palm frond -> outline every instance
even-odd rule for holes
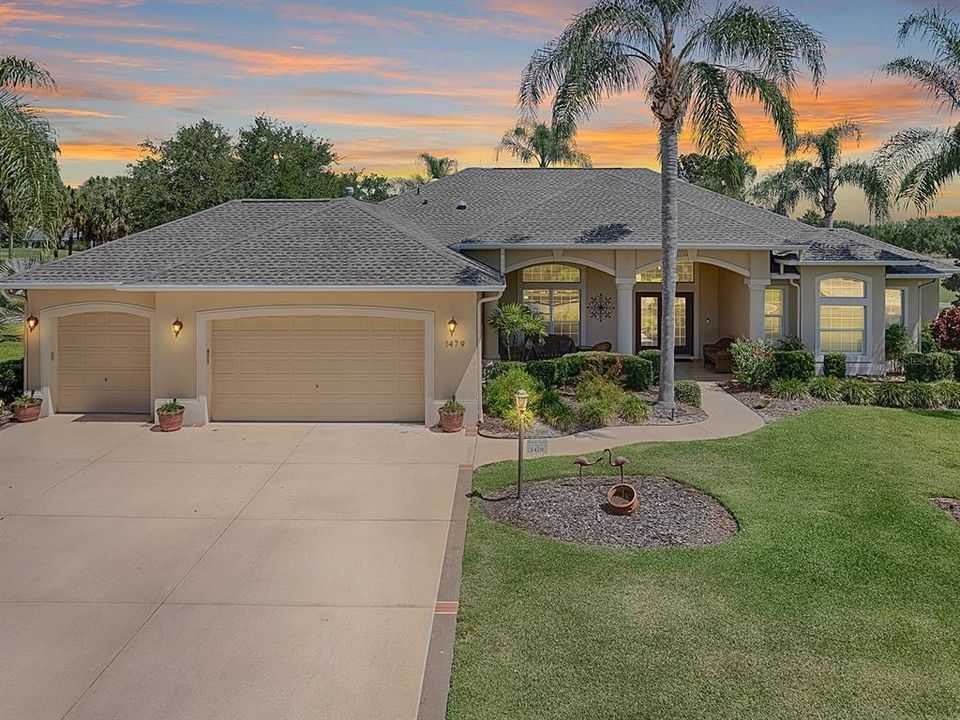
[[[777,83],[757,73],[748,70],[732,68],[727,71],[730,78],[730,84],[736,97],[759,102],[773,123],[785,148],[789,147],[796,135],[797,115],[788,97]]]
[[[438,157],[428,153],[421,153],[417,158],[424,166],[430,179],[439,179],[456,172],[458,165],[457,161],[448,157]]]
[[[39,63],[12,55],[0,57],[0,87],[12,89],[34,87],[56,87],[55,82],[50,73]]]
[[[812,150],[816,152],[819,165],[826,169],[832,169],[838,165],[841,152],[841,148],[843,140],[853,140],[859,143],[863,134],[859,124],[850,119],[844,119],[832,125],[822,132],[809,132],[799,135],[791,146],[788,146],[788,153],[792,154],[798,152]]]
[[[947,68],[937,62],[925,59],[907,56],[898,58],[881,67],[888,75],[907,78],[912,86],[922,90],[945,107],[951,109],[960,108],[960,79],[955,68]]]
[[[863,162],[850,162],[839,166],[834,175],[839,186],[847,185],[859,188],[864,193],[872,220],[876,222],[888,220],[890,207],[890,189],[874,165]]]
[[[690,79],[691,97],[689,102],[688,119],[697,147],[707,155],[713,157],[737,153],[741,149],[744,139],[742,124],[732,101],[732,93],[727,73],[721,68],[708,63],[690,63]]]
[[[751,199],[770,211],[786,216],[795,210],[801,199],[818,200],[816,182],[810,176],[813,165],[807,161],[789,161],[784,168],[765,177],[755,184],[750,193]]]
[[[898,41],[902,45],[912,37],[917,37],[930,41],[936,54],[940,60],[956,65],[960,64],[960,24],[951,18],[948,12],[941,8],[933,8],[910,14],[900,21],[898,35]]]

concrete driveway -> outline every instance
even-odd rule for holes
[[[0,431],[0,718],[89,720],[124,719],[416,718],[459,465],[470,462],[473,440],[406,425],[213,424],[164,435],[139,422],[58,416]]]

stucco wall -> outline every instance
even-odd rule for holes
[[[467,292],[376,293],[358,292],[320,293],[228,292],[186,292],[134,293],[111,291],[30,291],[28,310],[39,317],[45,309],[76,303],[119,303],[156,309],[153,324],[152,376],[154,398],[196,399],[198,392],[197,351],[197,314],[204,311],[271,306],[307,307],[334,306],[413,310],[432,312],[434,374],[434,389],[427,415],[428,424],[436,420],[431,410],[454,395],[466,406],[468,421],[475,421],[478,413],[479,372],[476,328],[477,294]],[[40,347],[40,333],[34,332],[28,340],[26,370],[27,387],[39,390],[41,386],[40,356],[46,350]],[[170,324],[178,317],[184,325],[179,337],[174,337]],[[451,337],[446,325],[452,316],[458,323],[455,335]]]

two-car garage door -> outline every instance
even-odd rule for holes
[[[212,380],[211,415],[213,420],[314,421],[424,421],[424,322],[405,318],[354,316],[266,316],[213,321],[210,359]]]

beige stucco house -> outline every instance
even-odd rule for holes
[[[526,302],[544,314],[553,333],[569,335],[582,347],[605,341],[626,354],[659,345],[660,183],[658,174],[644,169],[468,169],[375,205],[354,200],[235,201],[46,265],[9,279],[4,286],[28,290],[28,312],[40,321],[26,336],[25,385],[43,395],[45,412],[145,412],[174,396],[187,406],[187,422],[214,420],[383,421],[434,422],[436,408],[453,395],[466,406],[469,422],[478,417],[482,364],[500,356],[498,337],[485,321],[497,301]],[[725,337],[798,337],[820,359],[825,352],[845,352],[852,371],[867,374],[883,371],[885,326],[902,322],[919,341],[920,326],[937,314],[939,280],[956,271],[933,260],[846,230],[816,229],[691,185],[680,185],[680,263],[678,271],[677,357],[696,361],[703,346]]]

